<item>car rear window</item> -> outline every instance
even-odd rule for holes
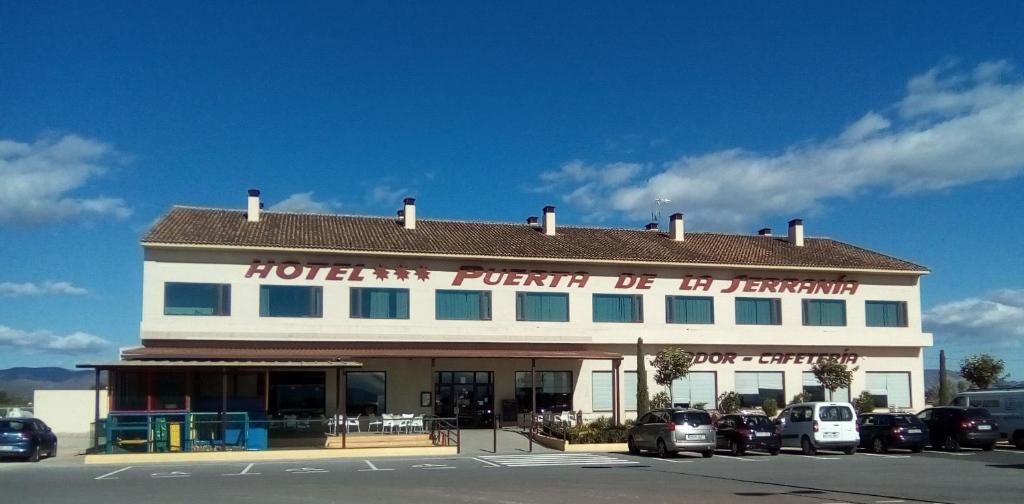
[[[992,418],[990,414],[987,410],[979,408],[970,408],[965,410],[964,415],[966,418],[973,419],[987,419]]]
[[[897,415],[893,417],[895,425],[903,426],[910,425],[918,425],[922,423],[917,417],[909,415]]]
[[[0,432],[13,432],[17,431],[28,430],[30,426],[29,422],[17,421],[0,421]]]
[[[677,424],[688,424],[694,426],[707,425],[711,425],[711,418],[709,414],[705,412],[675,412],[673,415],[673,422]]]
[[[744,424],[750,427],[759,428],[769,428],[773,427],[771,420],[765,416],[756,416],[750,416],[744,417]]]
[[[819,419],[823,421],[852,421],[854,417],[853,411],[849,408],[844,406],[822,406],[819,410]]]

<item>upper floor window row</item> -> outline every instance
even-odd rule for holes
[[[866,325],[869,327],[908,327],[907,314],[907,303],[898,301],[866,301],[865,305],[866,317]]]
[[[216,316],[229,316],[231,312],[230,307],[230,284],[191,283],[181,282],[166,282],[164,292],[164,315]]]

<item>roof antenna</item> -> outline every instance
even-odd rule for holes
[[[652,222],[660,224],[661,214],[661,208],[663,204],[671,202],[671,199],[665,198],[655,198],[656,208],[656,212],[652,212]]]

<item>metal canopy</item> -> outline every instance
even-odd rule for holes
[[[237,360],[225,361],[197,360],[130,360],[104,363],[96,363],[78,364],[75,368],[106,369],[143,368],[335,368],[362,367],[363,363],[352,361],[340,360],[308,361]]]

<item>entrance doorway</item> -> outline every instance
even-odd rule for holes
[[[269,413],[274,416],[294,415],[299,418],[318,418],[323,416],[326,410],[325,381],[325,373],[321,371],[286,371],[284,372],[270,372],[270,380]]]
[[[448,418],[458,417],[460,426],[471,428],[477,427],[484,428],[492,427],[495,411],[493,398],[494,394],[493,371],[437,371],[434,376],[435,390],[434,412],[436,416]]]

